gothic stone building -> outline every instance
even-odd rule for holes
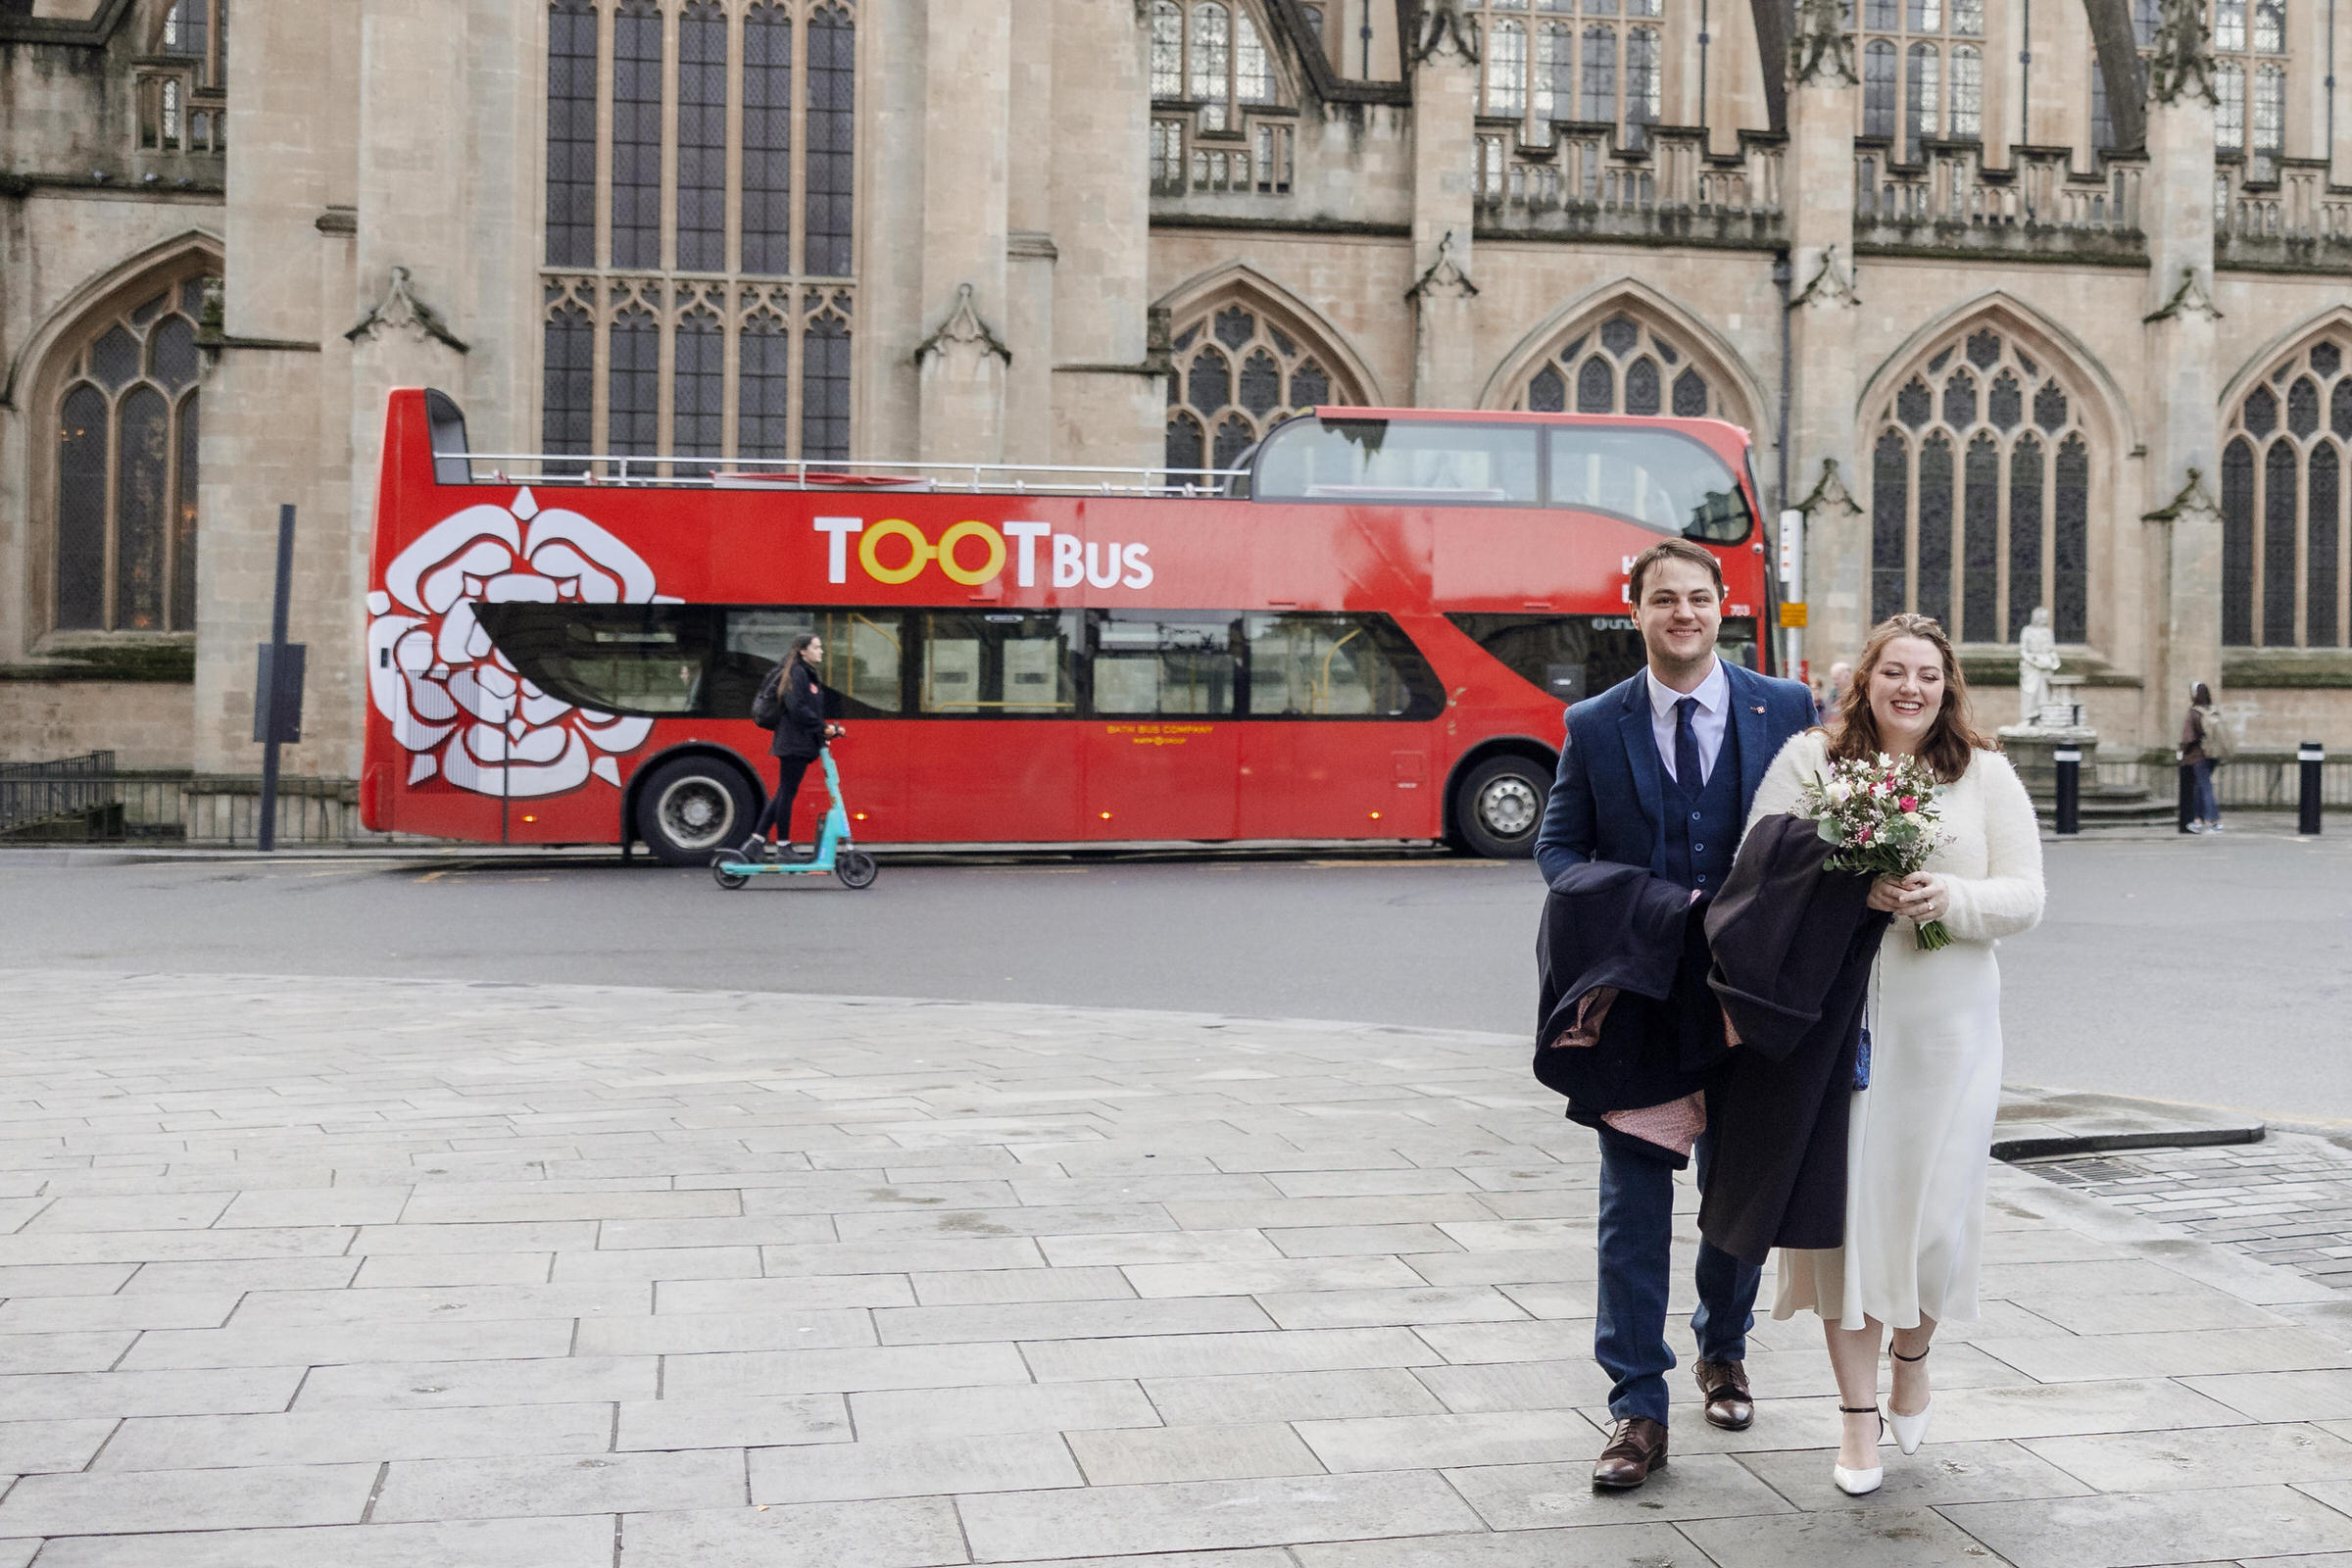
[[[2334,90],[2335,8],[2319,0],[0,0],[0,759],[113,749],[123,765],[251,773],[252,648],[268,634],[276,505],[300,507],[294,636],[312,646],[308,727],[293,768],[347,779],[358,770],[364,569],[385,390],[434,384],[463,403],[476,450],[1132,465],[1226,463],[1289,411],[1319,403],[1717,415],[1754,430],[1767,496],[1806,513],[1816,662],[1902,607],[1941,615],[1995,682],[2031,611],[2043,604],[2110,748],[2166,743],[2190,678],[2213,680],[2250,745],[2352,740],[2352,561],[2344,460],[2352,422],[2352,121]]]

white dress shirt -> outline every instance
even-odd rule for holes
[[[1654,673],[1644,670],[1652,713],[1652,731],[1665,774],[1683,784],[1675,770],[1675,746],[1677,727],[1677,704],[1687,696],[1695,699],[1698,705],[1690,719],[1700,760],[1701,778],[1690,788],[1702,787],[1709,777],[1722,747],[1728,721],[1729,684],[1722,662],[1716,659],[1702,682],[1690,693],[1678,692],[1658,680]]]

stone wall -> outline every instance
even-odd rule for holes
[[[193,709],[186,684],[137,681],[48,681],[0,678],[0,761],[38,761],[101,751],[114,751],[118,768],[158,769],[186,766],[192,751]],[[258,748],[252,765],[258,769]]]

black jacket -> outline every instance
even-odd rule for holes
[[[1831,850],[1808,819],[1775,814],[1756,821],[1741,843],[1732,873],[1703,919],[1715,962],[1708,981],[1739,1040],[1708,1100],[1714,1157],[1698,1219],[1705,1240],[1747,1262],[1761,1263],[1771,1248],[1827,1249],[1842,1245],[1849,1105],[1858,1035],[1873,959],[1890,915],[1867,908],[1870,876],[1826,868]]]
[[[1539,1081],[1570,1100],[1566,1114],[1634,1150],[1681,1168],[1686,1160],[1657,1146],[1623,1136],[1600,1123],[1607,1112],[1663,1104],[1702,1088],[1725,1054],[1720,1017],[1705,983],[1708,961],[1704,933],[1688,890],[1635,865],[1591,860],[1562,868],[1546,900],[1539,936],[1541,989],[1534,1072]],[[1617,991],[1592,1046],[1556,1045],[1577,1022],[1582,1000],[1600,987]]]
[[[783,684],[783,710],[771,741],[771,757],[813,760],[823,751],[826,710],[825,695],[814,671],[804,659],[794,656],[787,661]]]

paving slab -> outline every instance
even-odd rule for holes
[[[2290,1212],[2323,1190],[2286,1172],[2256,1194],[2224,1170],[2166,1200],[2128,1201],[1994,1164],[1980,1322],[1943,1327],[1934,1436],[1867,1500],[1829,1486],[1834,1383],[1812,1319],[1758,1324],[1750,1345],[1759,1419],[1738,1435],[1705,1426],[1685,1368],[1673,1374],[1674,1460],[1639,1494],[1592,1493],[1608,1385],[1591,1359],[1596,1163],[1591,1137],[1525,1082],[1522,1044],[1500,1036],[1103,1010],[536,986],[161,975],[107,989],[79,977],[13,975],[0,1102],[30,1111],[0,1128],[0,1568],[289,1565],[911,1568],[974,1560],[1100,1568],[1543,1568],[2164,1562],[2352,1555],[2352,1300],[2287,1244],[2336,1215]],[[1686,1361],[1694,1193],[1678,1185],[1672,1343]],[[2013,1095],[2003,1131],[2130,1109]],[[2165,1214],[2233,1214],[2220,1244]]]

